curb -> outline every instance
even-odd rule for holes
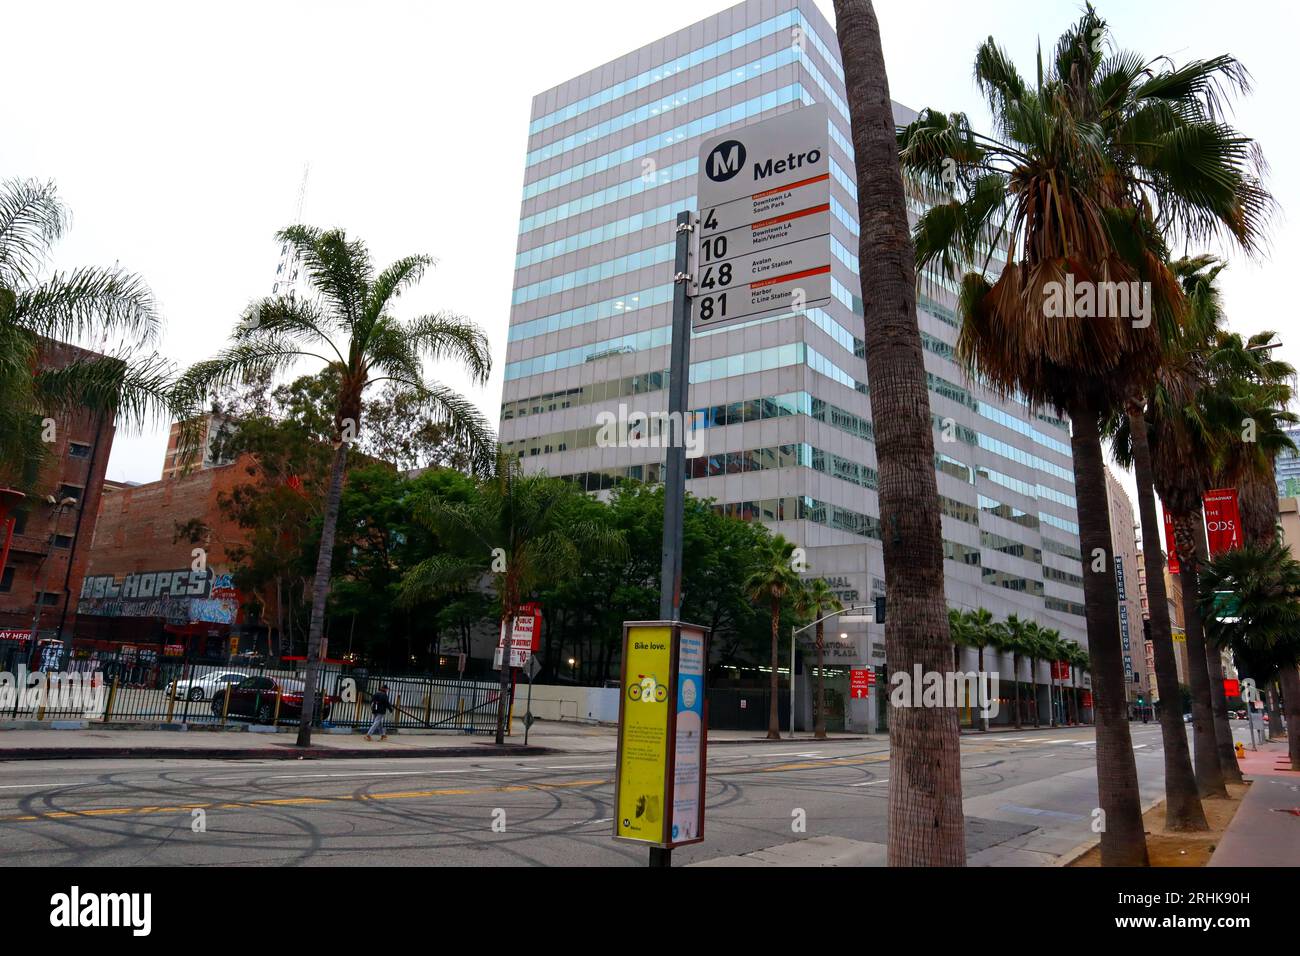
[[[783,744],[787,745],[805,743],[830,743],[848,741],[860,741],[874,739],[868,735],[862,736],[839,736],[832,738],[819,739],[811,737],[806,737],[771,739],[764,737],[742,738],[732,738],[720,740],[709,739],[708,744],[709,748],[720,746],[744,744]],[[886,735],[874,735],[883,739]]]
[[[398,750],[387,748],[326,748],[314,747],[303,749],[285,745],[262,748],[100,747],[56,747],[0,749],[0,761],[65,759],[69,760],[123,758],[158,759],[270,759],[274,760],[400,758],[436,758],[538,756],[569,753],[549,747],[484,744],[473,747],[453,747]]]
[[[1100,837],[1098,836],[1075,847],[1068,851],[1050,865],[1054,867],[1065,867],[1081,857],[1100,843]],[[1165,802],[1165,798],[1161,797],[1152,801],[1141,807],[1141,815],[1145,816],[1146,813]]]

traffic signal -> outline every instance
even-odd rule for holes
[[[1139,707],[1144,706],[1144,696],[1140,693],[1137,698],[1137,703]]]

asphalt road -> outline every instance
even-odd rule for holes
[[[120,760],[10,762],[0,778],[0,858],[8,866],[69,865],[640,865],[646,850],[611,839],[613,755],[599,752],[525,758],[473,758],[282,761]],[[701,863],[750,865],[828,863],[883,864],[886,833],[888,745],[882,737],[857,741],[748,743],[711,748],[705,843],[675,851],[674,865]],[[969,862],[978,865],[1048,865],[1092,837],[1090,824],[1097,802],[1092,728],[963,737],[962,761]],[[1144,804],[1162,796],[1160,729],[1138,723],[1131,727]]]

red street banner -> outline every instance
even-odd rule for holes
[[[1237,492],[1235,488],[1210,490],[1204,497],[1204,505],[1209,551],[1210,557],[1214,558],[1241,545],[1240,517],[1238,507]]]
[[[1070,677],[1070,663],[1062,661],[1056,661],[1051,663],[1051,678],[1054,680],[1068,680]]]
[[[1239,681],[1235,679],[1227,679],[1225,678],[1223,682],[1225,695],[1227,698],[1240,697],[1240,688]]]
[[[1085,690],[1083,693],[1083,699],[1082,706],[1086,708],[1090,708],[1094,706],[1092,692]]]
[[[1171,516],[1167,509],[1163,509],[1167,557],[1167,564],[1170,574],[1180,574],[1180,569],[1172,520]]]

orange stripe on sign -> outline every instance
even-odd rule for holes
[[[781,187],[768,190],[752,195],[753,200],[761,199],[771,195],[795,189],[829,179],[829,172],[819,176],[789,184]]]
[[[760,289],[773,285],[830,272],[831,267],[827,265],[791,274],[758,281],[750,284],[750,290]]]
[[[807,216],[829,211],[829,203],[825,203],[820,205],[803,210],[764,220],[754,223],[751,228],[755,230],[769,226]]]

